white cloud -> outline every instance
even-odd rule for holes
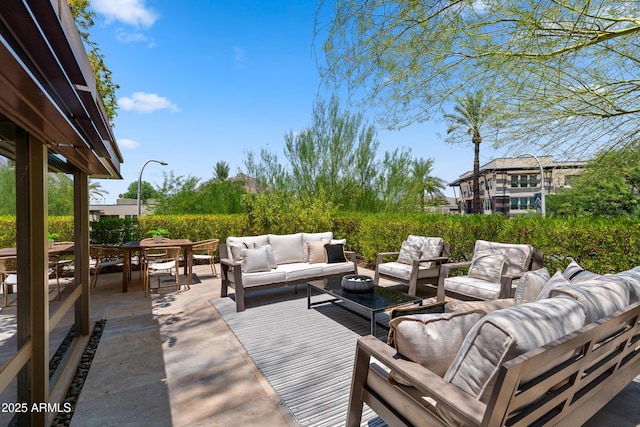
[[[134,26],[148,28],[152,26],[159,17],[152,9],[145,7],[145,0],[92,0],[92,6],[96,12],[105,16],[108,22],[114,21],[118,21],[125,24]]]
[[[117,142],[119,147],[123,149],[135,149],[139,147],[141,145],[136,141],[124,138],[122,139],[118,139]]]
[[[134,111],[144,113],[149,113],[158,110],[167,109],[172,112],[178,112],[179,108],[168,99],[152,93],[139,92],[135,92],[129,97],[124,97],[119,99],[118,102],[119,107],[126,111]]]
[[[123,43],[140,43],[147,42],[149,47],[155,46],[155,41],[143,34],[138,32],[129,32],[119,28],[116,32],[116,39]]]

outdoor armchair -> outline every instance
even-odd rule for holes
[[[415,297],[418,285],[431,284],[435,286],[438,282],[440,267],[442,263],[448,261],[450,254],[450,244],[439,237],[426,237],[409,235],[407,240],[403,242],[399,252],[382,252],[377,254],[374,281],[378,285],[380,277],[406,284],[409,286],[408,294]],[[397,257],[395,261],[384,262],[384,258]]]
[[[512,297],[515,290],[515,284],[514,279],[519,279],[524,272],[531,270],[536,270],[542,267],[543,254],[535,251],[532,246],[525,244],[513,244],[493,242],[478,240],[475,245],[471,261],[452,263],[445,263],[440,266],[440,273],[438,282],[437,301],[444,301],[446,297],[463,300],[490,300],[508,298]],[[468,268],[468,275],[448,277],[452,269]]]

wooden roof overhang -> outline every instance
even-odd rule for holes
[[[13,143],[14,123],[46,144],[49,151],[50,164],[55,169],[70,173],[75,169],[83,171],[93,178],[121,178],[120,167],[123,160],[104,109],[97,93],[95,78],[78,31],[66,0],[1,0],[0,5],[0,154],[12,159],[16,149]]]

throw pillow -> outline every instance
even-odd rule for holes
[[[399,354],[425,367],[436,374],[442,377],[455,357],[465,337],[472,328],[485,314],[479,311],[471,311],[464,313],[446,313],[422,314],[398,317],[390,321],[389,339],[393,341],[395,347]],[[401,383],[406,383],[396,376],[392,375],[389,378]]]
[[[421,236],[409,235],[407,239],[410,243],[416,243],[421,245],[421,249],[420,258],[425,259],[433,258],[441,256],[444,246],[444,240],[439,237],[425,237]],[[424,262],[420,265],[425,268],[430,268],[434,267],[434,262]]]
[[[310,242],[307,242],[308,254],[308,261],[310,264],[315,263],[321,263],[325,262],[326,255],[325,254],[325,244],[321,241],[314,241]]]
[[[596,273],[591,272],[583,268],[573,259],[570,264],[566,268],[563,273],[563,274],[571,284],[579,283],[582,282],[599,277],[601,276]]]
[[[422,245],[417,243],[412,243],[408,241],[403,241],[398,257],[397,262],[411,265],[414,260],[420,259]]]
[[[543,299],[550,298],[550,291],[560,286],[570,285],[571,283],[564,276],[559,269],[547,282],[542,289],[536,300],[539,301]]]
[[[250,249],[255,248],[255,244],[253,243],[247,244],[249,243],[242,242],[242,243],[230,245],[232,258],[234,261],[241,262],[243,258],[242,254],[242,250],[245,249]]]
[[[346,257],[344,251],[344,245],[340,244],[325,244],[325,256],[326,254],[325,263],[336,263],[347,262]]]
[[[255,245],[256,248],[260,248],[262,247],[266,248],[270,267],[272,269],[277,268],[277,264],[275,260],[275,256],[273,252],[272,246],[269,244],[265,245]]]
[[[536,301],[542,290],[550,278],[547,268],[544,267],[534,271],[525,272],[519,280],[515,293],[515,304],[519,304]]]
[[[243,272],[248,273],[269,271],[271,270],[268,252],[266,247],[259,247],[261,248],[242,249],[243,265]]]
[[[468,277],[479,279],[494,283],[499,283],[502,276],[507,270],[508,265],[506,255],[492,254],[490,255],[485,255],[474,260],[469,268]]]

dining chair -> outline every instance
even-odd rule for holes
[[[180,290],[179,277],[179,258],[181,247],[164,247],[162,248],[151,248],[143,250],[144,276],[143,285],[145,297],[148,295],[150,287],[150,278],[155,276],[158,277],[158,288],[160,288],[160,276],[167,275],[171,276],[175,273],[176,292]]]
[[[208,261],[214,278],[218,276],[217,271],[215,265],[215,253],[218,249],[219,239],[209,239],[196,242],[193,244],[192,253],[192,260],[204,260]]]
[[[4,259],[0,259],[0,278],[2,282],[2,286],[4,303],[4,307],[8,307],[8,298],[9,290],[13,291],[13,287],[17,285],[17,258],[8,258]]]
[[[101,270],[108,267],[123,266],[123,254],[121,250],[114,246],[106,245],[92,244],[90,247],[90,270],[93,274],[91,284],[94,288],[97,284],[99,273],[100,275]]]

